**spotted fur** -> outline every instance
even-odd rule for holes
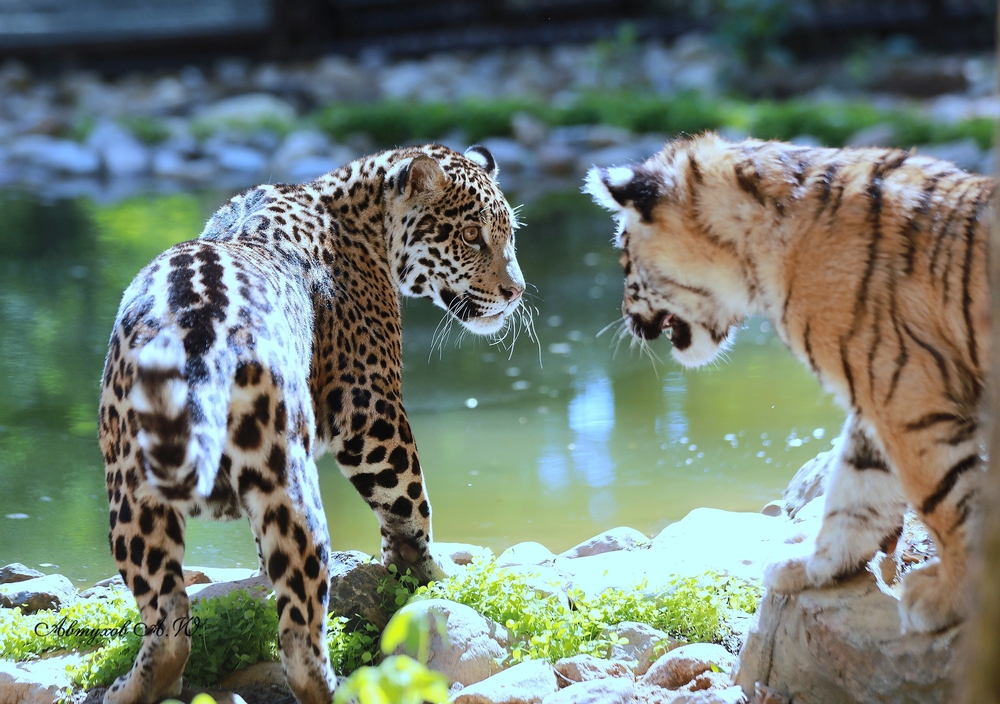
[[[648,341],[667,331],[673,339],[673,356],[688,367],[707,363],[724,348],[737,324],[749,314],[766,315],[780,337],[850,413],[826,499],[822,528],[811,556],[770,567],[765,581],[776,591],[793,592],[853,573],[899,534],[905,504],[913,504],[937,543],[940,561],[906,575],[900,609],[903,630],[935,631],[959,620],[970,522],[981,476],[983,385],[990,358],[986,269],[987,209],[996,188],[995,180],[963,172],[954,165],[898,150],[805,148],[774,142],[729,143],[712,134],[673,142],[643,164],[590,172],[586,190],[616,213],[625,283],[623,313],[632,333]]]
[[[144,623],[170,622],[189,613],[182,571],[185,517],[199,515],[223,520],[249,516],[262,566],[276,589],[281,656],[287,679],[299,703],[328,704],[335,685],[324,642],[330,544],[316,473],[315,458],[330,451],[381,524],[383,560],[426,580],[441,573],[428,554],[431,514],[415,444],[401,400],[400,294],[427,297],[476,334],[500,331],[517,307],[525,286],[514,253],[515,218],[496,182],[496,165],[488,151],[476,146],[464,156],[436,144],[385,152],[353,162],[308,184],[261,186],[236,196],[213,216],[198,239],[172,247],[140,272],[125,292],[112,333],[104,375],[99,424],[110,508],[110,544],[124,581],[134,592]],[[148,704],[178,693],[191,639],[172,633],[147,635],[133,668],[107,691],[108,704]]]

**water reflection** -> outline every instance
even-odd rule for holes
[[[523,337],[512,352],[466,337],[459,348],[449,341],[428,360],[433,332],[442,313],[422,300],[404,305],[404,399],[426,471],[436,539],[475,542],[499,550],[521,540],[538,540],[559,551],[604,529],[625,523],[651,535],[699,505],[753,511],[779,494],[796,467],[828,445],[843,417],[808,373],[758,320],[739,333],[729,362],[714,369],[686,371],[671,363],[666,341],[653,346],[662,361],[656,367],[623,344],[617,354],[597,332],[620,316],[621,278],[615,252],[607,245],[613,223],[575,191],[533,203],[524,212],[529,226],[518,234],[519,258],[527,280],[537,285],[538,346]],[[168,245],[194,236],[225,194],[173,194],[99,206],[83,200],[42,203],[27,196],[0,194],[0,405],[0,563],[53,564],[76,580],[95,580],[115,572],[107,547],[107,509],[102,464],[95,437],[98,383],[110,329],[122,290],[138,270]],[[321,489],[335,549],[378,550],[379,534],[374,517],[329,456],[319,462]],[[221,566],[256,565],[254,545],[245,521],[222,524],[190,520],[187,562]]]

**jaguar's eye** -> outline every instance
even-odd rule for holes
[[[481,238],[481,228],[475,225],[471,225],[464,228],[462,232],[462,239],[468,244],[476,244]]]

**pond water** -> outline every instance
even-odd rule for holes
[[[519,260],[535,294],[537,343],[522,334],[512,351],[466,337],[456,347],[454,337],[432,352],[431,343],[441,312],[423,300],[404,304],[404,400],[421,454],[438,540],[478,543],[498,552],[519,541],[536,540],[558,552],[613,526],[629,525],[651,535],[698,506],[753,511],[777,497],[799,465],[830,445],[845,417],[804,367],[792,358],[764,321],[750,319],[740,332],[728,362],[689,372],[672,362],[666,340],[653,344],[659,363],[630,350],[627,339],[615,351],[612,333],[596,334],[620,316],[621,274],[610,241],[613,223],[584,196],[572,191],[535,200],[525,208],[518,240]],[[106,205],[84,199],[46,201],[13,192],[0,193],[0,519],[0,564],[18,561],[47,572],[58,571],[79,582],[91,582],[116,573],[107,545],[107,509],[95,419],[103,361],[119,296],[136,272],[165,247],[195,235],[228,193],[151,195]],[[319,462],[322,492],[334,549],[379,550],[377,521],[329,456]],[[187,564],[255,567],[254,544],[246,521],[221,524],[189,520]]]

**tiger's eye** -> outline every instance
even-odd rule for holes
[[[468,226],[463,229],[462,237],[465,242],[469,244],[474,244],[480,237],[481,229],[477,226]]]

